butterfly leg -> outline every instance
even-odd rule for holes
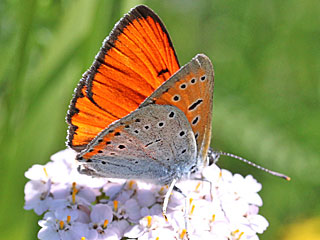
[[[186,238],[189,240],[188,229],[188,219],[187,202],[187,197],[182,191],[182,190],[175,186],[177,179],[174,179],[171,183],[167,192],[164,199],[163,208],[163,216],[165,217],[166,221],[168,220],[166,214],[167,209],[170,196],[171,196],[172,191],[175,191],[183,195],[185,204],[184,209],[184,217],[186,234]]]
[[[165,217],[166,221],[168,220],[166,214],[167,209],[170,196],[174,188],[177,181],[177,179],[173,179],[173,181],[172,181],[166,194],[164,200],[162,212],[164,217]]]
[[[185,225],[186,235],[187,240],[191,239],[189,238],[188,225],[188,208],[189,210],[188,205],[187,196],[178,188],[176,186],[177,191],[183,195],[184,197],[184,204],[185,202],[184,206],[185,204],[184,209],[184,221]]]

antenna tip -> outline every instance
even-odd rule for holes
[[[288,181],[291,181],[291,178],[290,177],[280,173],[275,173],[277,174],[272,174],[274,175],[282,178]]]

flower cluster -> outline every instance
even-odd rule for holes
[[[79,174],[77,170],[77,164],[75,160],[75,154],[72,150],[68,149],[56,153],[46,165],[34,165],[24,174],[30,181],[25,184],[25,210],[33,209],[36,214],[45,216],[38,222],[41,228],[38,234],[38,239],[77,239],[81,240],[102,239],[154,239],[158,240],[165,239],[233,239],[247,239],[254,240],[259,239],[256,233],[262,233],[268,226],[267,220],[257,213],[263,202],[258,194],[262,186],[250,175],[243,177],[238,174],[232,175],[229,171],[219,168],[215,165],[206,168],[193,179],[181,181],[176,185],[185,195],[174,191],[170,198],[167,210],[167,221],[162,215],[162,204],[167,190],[167,186],[158,186],[138,181],[131,181],[97,178]]]

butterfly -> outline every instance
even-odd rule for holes
[[[212,108],[214,81],[213,67],[209,58],[203,54],[198,54],[188,63],[180,68],[174,48],[166,28],[158,16],[148,7],[141,5],[134,8],[119,21],[104,42],[91,67],[83,76],[75,90],[66,119],[69,126],[67,140],[67,145],[78,152],[76,158],[80,163],[80,172],[93,176],[113,178],[138,179],[159,184],[169,184],[173,187],[176,181],[207,164],[207,157],[211,136]]]

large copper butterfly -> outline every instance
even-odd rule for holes
[[[140,179],[161,184],[172,183],[205,164],[211,136],[212,105],[214,81],[213,67],[208,57],[202,54],[196,56],[184,66],[180,68],[170,37],[164,25],[156,14],[149,8],[141,5],[134,8],[119,21],[104,42],[92,66],[83,76],[75,91],[67,116],[69,127],[67,145],[78,152],[77,160],[82,162],[80,172],[94,176],[131,179]]]

